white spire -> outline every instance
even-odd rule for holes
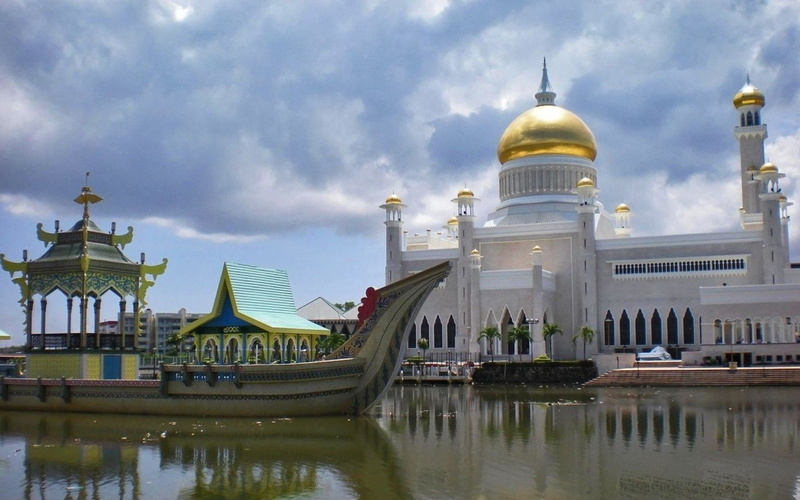
[[[552,86],[549,81],[546,63],[546,56],[544,59],[542,77],[539,90],[535,95],[537,102],[537,106],[546,105],[554,105],[554,100],[557,94],[552,90]]]

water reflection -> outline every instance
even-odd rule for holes
[[[173,498],[204,500],[214,498],[464,498],[468,499],[567,498],[800,498],[800,465],[795,457],[800,425],[800,404],[794,388],[754,389],[603,389],[500,387],[402,387],[395,387],[369,418],[337,418],[269,420],[238,419],[212,420],[21,413],[0,413],[0,498],[48,499]]]
[[[395,388],[379,410],[379,421],[388,431],[402,459],[407,480],[420,478],[416,490],[429,498],[705,498],[800,497],[800,465],[795,457],[800,425],[800,403],[793,388],[754,389],[732,388],[702,389],[600,389],[595,390],[510,387],[468,388],[407,386]]]
[[[12,498],[172,498],[199,499],[235,498],[248,499],[294,498],[410,498],[398,472],[397,457],[385,433],[370,419],[326,418],[322,419],[228,420],[169,419],[145,417],[112,417],[101,415],[6,413],[0,413],[0,449],[2,453],[0,491],[20,491]]]

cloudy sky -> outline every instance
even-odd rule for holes
[[[216,1],[208,0],[53,1],[4,0],[0,12],[0,252],[17,261],[25,248],[36,258],[45,250],[35,236],[36,222],[52,232],[55,218],[65,227],[80,219],[81,209],[73,202],[90,170],[90,185],[106,200],[92,208],[93,218],[102,228],[135,226],[135,239],[125,252],[134,259],[143,251],[152,264],[169,257],[169,268],[147,295],[154,311],[208,311],[224,260],[288,270],[298,307],[320,295],[334,302],[357,301],[367,286],[383,284],[383,212],[377,207],[394,191],[408,206],[403,215],[410,232],[440,227],[454,212],[450,199],[466,184],[479,196],[478,217],[491,212],[498,202],[496,145],[509,121],[533,105],[545,55],[558,103],[582,117],[596,135],[599,197],[609,208],[624,200],[635,211],[634,232],[639,235],[716,231],[738,227],[738,146],[731,131],[737,117],[730,102],[748,72],[767,97],[763,117],[769,128],[768,157],[787,175],[782,191],[795,201],[800,168],[800,5],[794,0],[740,0],[652,2],[605,0],[562,2],[467,0]],[[0,282],[0,328],[22,340],[18,289],[6,276]],[[794,240],[793,259],[800,259],[800,240]],[[54,296],[51,307],[64,307]]]

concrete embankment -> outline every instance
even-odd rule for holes
[[[597,377],[597,368],[590,362],[566,363],[555,362],[551,363],[515,363],[483,363],[481,367],[475,370],[472,379],[474,383],[530,383],[553,384],[577,384],[585,382]]]
[[[660,386],[674,387],[695,386],[800,386],[800,367],[753,367],[732,369],[728,368],[699,368],[679,367],[651,368],[627,368],[610,371],[586,383],[586,387],[615,387]]]

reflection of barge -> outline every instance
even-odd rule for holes
[[[0,379],[0,409],[117,413],[225,416],[281,416],[359,414],[372,405],[392,382],[400,366],[400,351],[407,333],[409,323],[429,293],[450,271],[450,263],[444,263],[369,293],[364,305],[373,309],[355,334],[325,361],[306,363],[269,365],[163,365],[161,381],[134,380],[28,379]]]
[[[383,430],[370,418],[330,417],[268,420],[244,419],[165,418],[149,416],[128,417],[122,422],[113,415],[22,412],[0,412],[0,432],[6,443],[13,442],[20,461],[25,463],[2,498],[48,498],[67,489],[66,498],[252,498],[322,497],[333,481],[344,480],[339,487],[355,498],[376,498],[376,491],[395,492],[390,498],[409,498],[407,487],[403,484],[396,453]]]

